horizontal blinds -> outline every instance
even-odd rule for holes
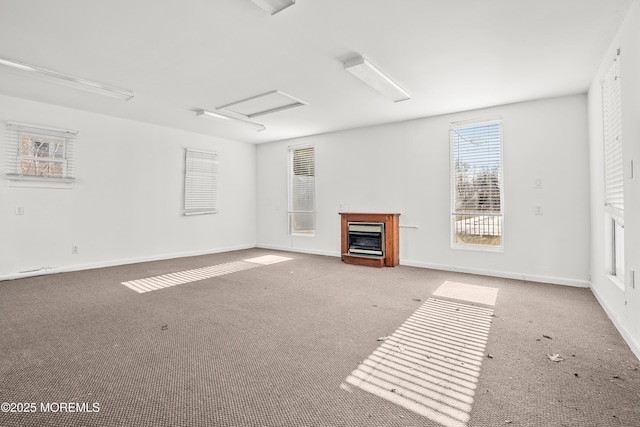
[[[461,123],[451,125],[450,131],[452,155],[454,214],[472,214],[479,213],[502,214],[502,182],[501,127],[500,121],[489,121],[469,124]]]
[[[620,57],[618,56],[615,60],[609,72],[605,77],[602,83],[603,97],[603,122],[604,144],[604,171],[605,205],[613,216],[621,221],[623,217],[624,205],[623,178],[622,128],[621,117],[621,90],[620,67]]]
[[[316,207],[315,196],[315,154],[313,146],[298,146],[289,147],[289,169],[288,173],[289,183],[288,217],[289,225],[289,230],[290,234],[315,236],[315,211]]]
[[[218,153],[186,149],[185,162],[185,187],[184,210],[185,215],[207,214],[217,212],[217,186],[218,164]]]
[[[78,132],[74,130],[68,130],[33,124],[14,122],[8,121],[6,125],[6,152],[6,172],[9,179],[17,180],[30,179],[72,182],[75,176],[74,147]]]
[[[290,175],[290,189],[289,212],[315,212],[315,164],[314,147],[305,147],[301,148],[289,148]]]

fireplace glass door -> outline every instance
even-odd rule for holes
[[[374,223],[348,222],[348,253],[354,255],[370,256],[379,257],[384,257],[384,223]]]

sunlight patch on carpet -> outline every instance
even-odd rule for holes
[[[446,281],[434,292],[433,295],[442,297],[488,305],[495,306],[498,292],[498,288],[480,286],[456,282]]]
[[[489,332],[493,309],[430,298],[390,336],[381,338],[382,344],[344,380],[340,387],[350,392],[353,386],[378,396],[447,427],[466,427],[470,416]]]
[[[143,293],[187,283],[198,281],[241,271],[255,268],[293,259],[289,258],[271,255],[241,261],[237,261],[196,269],[166,274],[149,278],[135,280],[124,282],[122,284],[139,293]]]
[[[286,257],[274,255],[266,255],[258,257],[254,258],[246,259],[244,261],[258,264],[263,265],[269,265],[286,261],[293,259],[293,258]]]

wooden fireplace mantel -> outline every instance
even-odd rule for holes
[[[361,213],[341,212],[341,258],[344,263],[380,267],[396,267],[399,263],[399,213]],[[384,237],[384,256],[380,257],[365,256],[349,254],[348,247],[348,229],[347,225],[352,222],[384,223],[385,236]]]

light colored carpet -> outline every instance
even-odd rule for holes
[[[583,289],[406,267],[380,269],[343,264],[338,258],[254,249],[241,251],[0,282],[0,402],[36,403],[39,410],[28,413],[0,413],[1,426],[115,426],[447,426],[447,419],[426,416],[409,403],[431,400],[458,410],[456,421],[469,427],[524,426],[637,426],[640,419],[640,365],[588,289]],[[143,293],[134,292],[120,283],[261,257],[282,256],[290,260]],[[494,306],[470,299],[486,294],[480,289],[460,295],[457,286],[445,286],[448,295],[433,295],[447,282],[497,290]],[[352,376],[360,378],[363,369],[372,379],[384,374],[385,397],[347,381]],[[438,304],[485,313],[478,319],[456,326],[450,310],[439,311]],[[41,412],[39,404],[69,402],[82,409],[98,404],[99,412]],[[478,377],[455,375],[454,364],[473,361]],[[445,335],[456,343],[436,352],[434,341]],[[468,353],[465,359],[446,360],[450,353]],[[468,336],[469,350],[460,347],[462,335]],[[548,354],[563,357],[562,362],[549,361]],[[407,377],[413,367],[420,378]],[[488,327],[486,310],[493,310]],[[477,343],[469,333],[484,337]]]

